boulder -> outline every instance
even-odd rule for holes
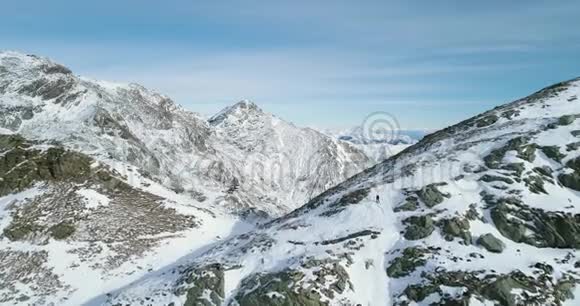
[[[390,264],[386,271],[388,276],[393,278],[397,278],[406,276],[413,272],[419,267],[425,265],[426,261],[424,255],[428,253],[428,250],[420,247],[409,247],[404,250],[401,256],[394,259]]]
[[[540,147],[541,150],[547,157],[552,159],[558,162],[562,162],[561,161],[566,155],[561,153],[559,147],[557,146],[544,146]]]
[[[75,231],[76,229],[74,225],[70,223],[66,222],[62,222],[60,223],[55,225],[49,228],[50,235],[55,239],[59,240],[63,240],[67,238],[72,235]]]
[[[513,184],[513,180],[509,178],[501,176],[485,174],[478,180],[486,182],[491,182],[498,181],[503,182],[509,184]]]
[[[409,211],[413,211],[417,210],[418,206],[419,206],[418,201],[418,199],[414,197],[407,197],[404,203],[400,205],[393,209],[394,212]]]
[[[533,193],[539,194],[543,193],[544,194],[548,194],[544,187],[544,179],[542,176],[536,175],[531,175],[523,179],[524,182],[526,186]]]
[[[404,224],[408,224],[406,230],[404,234],[405,239],[410,240],[416,240],[425,238],[429,236],[433,232],[435,228],[434,223],[431,217],[427,215],[423,216],[413,216],[408,218],[403,221]]]
[[[575,171],[580,171],[580,157],[578,157],[573,159],[572,159],[567,162],[566,165],[568,167],[574,170]]]
[[[527,289],[523,285],[514,278],[510,276],[504,276],[493,282],[487,286],[481,291],[483,295],[500,303],[500,305],[510,306],[514,306],[518,305],[512,292],[515,289]]]
[[[502,253],[505,248],[505,244],[500,240],[491,234],[489,233],[479,237],[477,241],[477,244],[482,246],[489,251],[495,253]]]
[[[518,158],[531,162],[535,159],[535,152],[536,146],[533,144],[528,144],[529,140],[529,137],[522,137],[524,136],[514,138],[508,141],[507,144],[500,148],[494,150],[484,157],[484,161],[487,167],[493,169],[498,169],[502,164],[503,158],[508,151],[516,150]]]
[[[511,219],[508,215],[511,210],[504,201],[508,201],[503,199],[500,203],[496,204],[496,206],[492,209],[490,214],[495,226],[502,235],[515,242],[523,242],[526,238],[525,234],[526,232],[526,228],[524,224],[520,221],[516,219]]]
[[[431,208],[438,204],[442,203],[447,195],[443,193],[438,190],[437,186],[442,184],[429,184],[424,187],[418,191],[417,190],[417,195],[426,206]]]
[[[565,248],[571,248],[580,249],[580,214],[573,215],[568,213],[544,211],[544,210],[528,207],[516,199],[500,199],[491,210],[491,216],[494,223],[499,232],[505,237],[515,242],[523,242],[538,247]],[[534,234],[526,234],[528,231]]]
[[[441,227],[442,233],[446,240],[451,241],[455,237],[462,239],[463,243],[467,245],[472,243],[472,236],[469,230],[470,227],[468,219],[464,219],[457,217],[453,217],[455,218],[447,219],[443,220],[440,222],[442,226]]]
[[[564,186],[571,189],[578,191],[580,191],[580,176],[578,173],[574,172],[572,173],[564,174],[560,174],[558,177],[558,181]]]
[[[572,124],[575,120],[576,119],[574,115],[564,115],[558,118],[558,125],[564,126]]]
[[[575,151],[579,149],[580,147],[580,142],[574,142],[572,143],[566,144],[566,151]]]

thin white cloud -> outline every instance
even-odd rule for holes
[[[245,98],[272,103],[308,103],[316,100],[320,103],[342,97],[349,97],[355,100],[371,96],[402,96],[419,92],[426,93],[442,93],[452,89],[455,85],[408,78],[418,76],[436,78],[443,74],[463,73],[505,70],[523,68],[518,65],[503,65],[435,64],[383,67],[374,67],[367,57],[362,61],[356,55],[331,54],[318,50],[268,50],[270,51],[238,52],[215,54],[201,54],[180,58],[164,58],[146,65],[125,65],[105,68],[95,67],[91,70],[84,72],[92,77],[125,81],[138,82],[167,94],[183,104],[189,105],[212,102],[223,103]]]

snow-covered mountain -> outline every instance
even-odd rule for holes
[[[299,128],[263,112],[256,106],[248,102],[239,103],[223,111],[208,121],[200,115],[187,111],[166,97],[135,84],[114,84],[77,77],[68,69],[47,59],[13,52],[0,53],[0,127],[32,140],[57,141],[68,148],[82,152],[111,164],[127,164],[137,167],[143,174],[180,193],[186,193],[200,201],[237,211],[250,208],[276,215],[286,212],[369,166],[370,161],[363,153],[348,144],[334,140],[312,130]]]
[[[243,179],[248,180],[255,186],[265,186],[261,193],[267,194],[271,193],[280,194],[285,203],[304,203],[331,187],[343,181],[347,178],[361,171],[361,166],[369,166],[373,164],[367,156],[350,144],[336,140],[312,129],[306,128],[299,128],[268,113],[263,112],[256,104],[248,101],[242,101],[225,109],[208,120],[221,142],[230,144],[224,151],[227,156],[236,159],[236,163],[243,166]]]
[[[259,228],[221,242],[202,253],[192,254],[108,295],[95,298],[91,305],[151,304],[156,305],[506,305],[578,305],[580,296],[580,139],[580,78],[551,86],[523,99],[499,107],[427,136],[402,152],[330,189],[298,209]]]
[[[92,80],[75,76],[68,68],[44,58],[12,52],[1,52],[0,57],[0,207],[0,305],[79,305],[94,297],[112,291],[176,261],[184,255],[203,251],[223,239],[253,229],[257,223],[269,220],[268,215],[282,215],[368,166],[370,161],[360,150],[310,129],[296,127],[262,111],[249,102],[239,103],[208,120],[177,105],[168,98],[135,84],[124,85]]]

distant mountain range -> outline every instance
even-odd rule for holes
[[[359,126],[349,129],[321,129],[321,132],[329,136],[351,144],[362,151],[375,162],[380,162],[400,152],[411,145],[415,144],[429,132],[425,130],[383,130],[365,131],[364,127]]]

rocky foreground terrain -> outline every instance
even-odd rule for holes
[[[207,119],[182,109],[167,98],[135,85],[118,85],[76,77],[63,66],[38,57],[9,52],[0,54],[0,247],[0,305],[241,305],[577,305],[580,301],[580,111],[580,79],[560,83],[437,132],[376,165],[347,178],[370,163],[369,157],[353,146],[308,129],[298,128],[260,110],[257,106],[245,100]]]

